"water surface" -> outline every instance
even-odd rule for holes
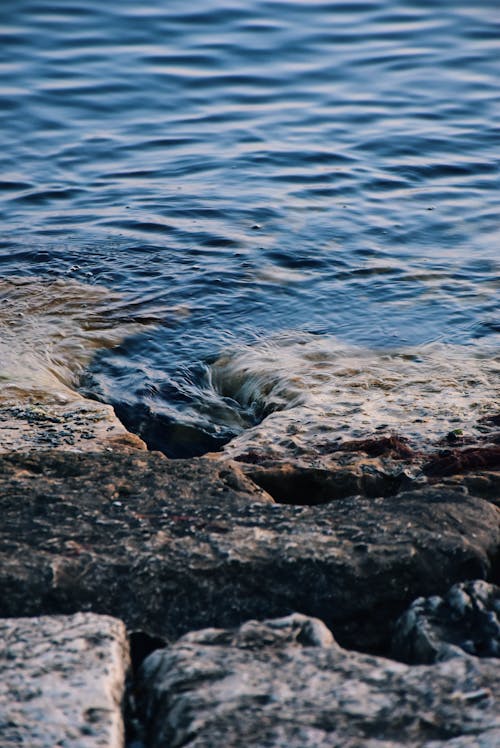
[[[303,404],[317,367],[299,363],[297,339],[329,351],[322,360],[332,402],[321,411],[330,424],[345,422],[342,402],[352,402],[352,380],[338,383],[339,355],[357,358],[369,381],[382,355],[388,376],[394,368],[399,391],[406,386],[401,362],[422,360],[421,379],[447,395],[451,410],[469,394],[476,416],[487,410],[497,394],[499,335],[499,135],[500,13],[497,2],[423,1],[195,0],[191,1],[3,0],[0,10],[1,273],[6,276],[67,280],[110,289],[110,312],[119,294],[131,315],[155,318],[156,325],[95,357],[81,385],[85,392],[115,404],[121,416],[171,455],[204,451],[253,426],[271,410],[264,394],[250,402],[217,378],[219,361],[253,353],[252,382],[273,367],[272,381],[303,376]],[[417,407],[432,412],[415,391],[397,417],[379,418],[396,430],[404,424],[403,411]],[[297,407],[296,392],[278,408]],[[305,412],[295,411],[296,420],[304,423]],[[458,419],[468,417],[460,405]]]

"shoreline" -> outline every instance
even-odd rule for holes
[[[411,439],[388,428],[368,430],[362,438],[324,439],[315,446],[285,440],[274,449],[265,440],[248,449],[243,438],[235,448],[177,461],[148,449],[143,440],[127,431],[110,406],[84,397],[73,388],[74,372],[49,368],[39,387],[36,380],[44,361],[35,350],[23,391],[15,391],[13,364],[2,381],[0,467],[0,614],[6,637],[0,668],[15,686],[0,689],[0,746],[15,737],[35,748],[51,748],[60,739],[69,747],[122,746],[125,729],[129,748],[173,744],[209,746],[271,745],[275,748],[371,745],[414,746],[462,748],[472,734],[478,745],[494,745],[500,729],[495,712],[499,682],[491,661],[500,655],[500,416],[493,403],[468,431],[457,428],[421,448]],[[47,718],[45,732],[37,727],[37,711],[57,701],[59,712]],[[96,346],[91,334],[78,359],[82,366]],[[96,688],[87,680],[83,699],[81,674],[94,667]],[[37,699],[29,695],[28,683],[37,683]],[[82,289],[63,286],[71,298]],[[110,345],[120,336],[109,328]],[[89,313],[98,330],[102,327],[96,315]],[[109,642],[99,655],[96,643]],[[42,659],[48,646],[54,658]],[[68,697],[59,696],[72,683]]]

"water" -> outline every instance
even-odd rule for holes
[[[313,2],[306,0],[202,0],[182,1],[3,0],[0,6],[1,271],[4,278],[16,277],[59,292],[54,310],[17,338],[26,362],[29,351],[87,394],[113,404],[124,421],[174,457],[218,448],[236,436],[227,450],[290,442],[290,429],[310,445],[325,428],[331,436],[358,435],[382,426],[424,439],[462,423],[468,428],[495,405],[498,389],[500,255],[499,251],[500,13],[496,0]],[[74,310],[74,284],[79,282],[83,306],[96,304],[95,319],[116,321],[116,335],[103,341]],[[82,328],[88,335],[80,358],[69,344],[54,365],[54,335],[81,341]],[[4,339],[23,303],[16,295],[8,316],[0,317]],[[70,285],[69,311],[53,280]],[[124,317],[150,323],[126,330]],[[4,361],[4,382],[17,377]]]

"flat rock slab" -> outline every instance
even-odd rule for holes
[[[392,623],[416,597],[445,593],[454,582],[489,577],[496,560],[500,543],[499,510],[489,502],[460,491],[433,487],[381,498],[346,497],[321,506],[304,507],[276,505],[233,465],[206,458],[170,461],[157,454],[137,451],[129,454],[17,453],[0,457],[0,615],[17,616],[90,610],[122,618],[128,628],[171,640],[188,631],[209,626],[234,626],[249,618],[270,618],[296,610],[323,619],[343,645],[384,652]]]
[[[129,661],[127,637],[123,623],[110,617],[79,613],[72,616],[51,616],[36,618],[0,619],[0,746],[25,746],[29,748],[53,748],[58,745],[67,748],[122,748],[124,736],[121,706]]]
[[[82,398],[72,400],[69,404],[61,405],[56,403],[44,404],[23,403],[19,404],[10,404],[0,403],[0,427],[1,433],[0,452],[45,450],[52,449],[83,451],[92,451],[99,448],[116,451],[128,451],[134,449],[146,450],[146,444],[137,436],[128,432],[116,416],[111,406]]]
[[[139,692],[142,696],[142,709],[147,721],[147,743],[150,748],[177,747],[204,748],[249,746],[275,748],[392,748],[407,746],[430,748],[468,746],[496,747],[500,736],[500,671],[496,660],[480,659],[465,655],[430,666],[411,666],[342,649],[324,634],[313,641],[302,630],[308,625],[320,630],[321,622],[299,621],[291,615],[287,621],[249,621],[237,630],[207,630],[186,635],[171,647],[154,652],[144,662],[140,673]]]

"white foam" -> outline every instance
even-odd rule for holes
[[[97,349],[116,346],[127,336],[145,327],[128,316],[121,297],[108,289],[69,281],[30,279],[0,280],[0,402],[26,400],[65,403],[80,398],[76,391],[83,369],[89,362]]]
[[[224,449],[232,456],[254,449],[282,457],[291,451],[314,451],[318,446],[334,440],[366,437],[376,431],[397,433],[408,437],[420,446],[434,442],[454,429],[475,433],[479,419],[498,410],[500,362],[498,356],[486,355],[472,348],[436,343],[419,348],[380,351],[348,346],[333,338],[298,333],[279,335],[253,346],[236,348],[219,357],[211,366],[211,385],[227,401],[234,401],[236,407],[262,421],[233,439]]]

